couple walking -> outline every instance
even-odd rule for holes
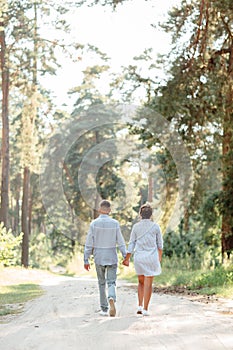
[[[116,316],[116,289],[117,267],[118,262],[117,253],[117,246],[120,251],[124,259],[122,264],[129,266],[130,255],[134,253],[134,265],[136,273],[138,276],[138,305],[137,314],[149,315],[148,308],[152,292],[153,276],[161,274],[161,267],[160,265],[162,257],[163,241],[160,226],[151,220],[152,214],[152,208],[147,204],[142,205],[139,212],[141,220],[133,226],[127,251],[124,239],[121,232],[119,222],[111,218],[109,215],[111,211],[111,203],[106,200],[102,200],[99,205],[99,217],[93,221],[90,225],[86,240],[84,252],[84,267],[88,272],[90,268],[89,259],[93,253],[99,287],[100,303],[101,310],[99,315],[106,316]],[[106,296],[106,283],[108,287],[108,292]]]

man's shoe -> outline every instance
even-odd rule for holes
[[[101,310],[99,313],[99,315],[104,316],[108,316],[108,312],[106,311]]]
[[[113,298],[110,298],[109,301],[110,309],[109,314],[111,317],[115,317],[116,313],[115,303]]]

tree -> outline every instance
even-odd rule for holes
[[[35,121],[37,116],[38,104],[37,81],[37,77],[38,71],[37,67],[38,53],[38,36],[37,9],[37,5],[38,4],[34,3],[33,10],[34,10],[33,37],[33,51],[32,74],[32,84],[24,107],[22,111],[22,125],[23,127],[22,132],[24,139],[23,145],[25,145],[23,154],[24,156],[23,188],[22,207],[22,216],[21,214],[23,238],[22,247],[22,255],[21,262],[24,267],[28,267],[29,263],[29,236],[30,232],[29,213],[30,182],[31,162],[31,154],[34,150],[35,145],[35,138],[34,129]]]
[[[1,48],[2,98],[3,133],[2,146],[2,189],[1,193],[2,203],[1,213],[4,224],[7,224],[7,217],[9,213],[9,121],[11,129],[11,135],[14,140],[10,140],[15,150],[21,154],[14,154],[14,159],[10,159],[14,165],[11,169],[12,188],[17,190],[10,193],[10,215],[15,214],[15,222],[11,216],[10,220],[19,233],[19,203],[22,194],[22,206],[21,225],[24,232],[22,250],[22,262],[23,266],[28,266],[28,248],[33,204],[32,200],[31,175],[39,170],[35,168],[38,162],[39,152],[38,141],[43,139],[42,135],[38,136],[38,130],[42,131],[46,116],[50,107],[44,107],[49,105],[48,92],[43,89],[40,84],[41,77],[46,74],[55,74],[58,65],[56,54],[56,49],[67,53],[70,44],[77,55],[77,44],[64,43],[64,36],[57,40],[51,39],[50,32],[43,29],[47,26],[61,32],[66,32],[68,28],[63,15],[69,10],[60,3],[50,4],[44,1],[11,1],[5,2],[6,7],[1,7]],[[12,120],[8,121],[8,103],[11,109]],[[19,181],[22,176],[24,181]],[[70,52],[70,57],[74,53]]]
[[[9,74],[9,59],[6,41],[6,36],[5,32],[6,28],[6,20],[4,14],[7,10],[7,3],[5,0],[2,4],[2,7],[0,11],[0,44],[1,50],[0,54],[1,58],[1,73],[2,77],[1,81],[2,93],[2,147],[1,151],[2,163],[1,193],[1,203],[0,218],[0,222],[3,222],[6,227],[8,226],[9,195],[9,170],[10,166],[9,159],[9,87],[10,83]]]
[[[221,172],[222,178],[222,191],[218,193],[218,201],[215,202],[219,207],[222,218],[221,240],[222,256],[227,252],[228,256],[233,248],[233,184],[232,180],[233,162],[232,114],[233,94],[233,42],[232,38],[233,6],[231,1],[217,1],[202,0],[190,2],[183,1],[180,7],[174,8],[169,14],[169,19],[163,26],[166,30],[172,32],[174,46],[171,59],[170,77],[166,85],[158,90],[159,97],[154,99],[154,107],[158,108],[174,122],[188,144],[195,167],[200,170],[201,166],[214,159],[214,155],[218,156],[220,141],[222,146],[222,168]],[[182,41],[187,32],[187,27],[190,35],[187,42]]]

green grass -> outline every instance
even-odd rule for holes
[[[3,316],[20,312],[22,308],[24,303],[35,298],[40,296],[44,293],[42,289],[39,285],[31,283],[21,283],[23,284],[14,285],[10,285],[0,286],[0,316]]]
[[[171,262],[166,259],[164,259],[162,266],[162,273],[160,276],[156,276],[154,280],[154,286],[163,288],[165,287],[173,289],[173,287],[185,287],[185,289],[195,292],[202,295],[215,295],[219,297],[232,298],[233,296],[233,267],[225,267],[221,266],[214,269],[203,269],[193,270],[187,267],[179,265],[176,267],[177,263],[172,266]],[[129,269],[125,268],[122,268],[119,277],[128,281],[132,283],[137,283],[137,277],[134,270],[132,261]]]

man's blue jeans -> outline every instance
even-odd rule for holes
[[[104,311],[108,311],[108,301],[106,295],[106,283],[108,287],[108,299],[113,298],[115,302],[116,300],[116,280],[117,264],[111,265],[106,265],[104,266],[95,264],[96,268],[96,269],[98,281],[100,298],[100,305],[102,310]]]

